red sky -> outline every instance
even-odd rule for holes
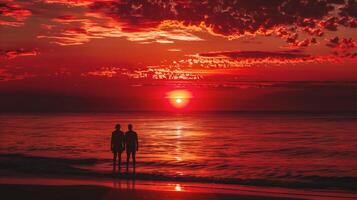
[[[171,109],[165,96],[167,92],[177,89],[186,89],[193,94],[186,109],[195,111],[286,110],[309,111],[357,111],[357,40],[356,36],[357,18],[357,0],[278,0],[274,1],[258,0],[226,0],[199,1],[169,0],[117,1],[94,0],[1,0],[0,5],[0,111],[90,111],[143,110],[166,111]]]

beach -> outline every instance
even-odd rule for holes
[[[0,177],[0,196],[4,199],[26,199],[30,200],[55,199],[85,199],[89,200],[100,199],[104,200],[121,199],[143,199],[147,200],[164,199],[183,199],[187,200],[200,199],[216,200],[241,199],[253,200],[266,199],[282,199],[286,200],[301,199],[353,199],[357,198],[357,193],[332,192],[317,190],[303,190],[269,187],[253,187],[234,185],[208,184],[200,183],[178,182],[149,181],[135,180],[130,179],[124,180],[114,178],[108,179],[85,177],[64,177],[38,176],[15,175],[9,176],[10,174]]]
[[[91,200],[99,199],[103,200],[122,199],[153,200],[180,199],[184,200],[202,199],[215,200],[242,199],[253,200],[268,199],[295,200],[299,199],[322,200],[357,199],[357,192],[350,190],[333,189],[329,188],[325,189],[299,188],[277,187],[272,185],[258,186],[252,186],[233,184],[210,183],[168,180],[164,181],[159,178],[140,176],[140,174],[124,173],[120,174],[104,173],[98,174],[85,172],[81,173],[69,173],[65,169],[60,173],[49,173],[43,166],[42,171],[34,171],[30,167],[25,167],[21,170],[13,168],[4,169],[0,169],[0,195],[2,199],[21,200],[25,199],[29,200],[56,199],[75,200],[82,199]],[[5,165],[0,161],[2,168]]]
[[[187,192],[174,192],[166,191],[144,190],[135,190],[115,189],[99,186],[55,186],[33,185],[0,185],[0,194],[3,199],[20,199],[37,200],[58,199],[79,200],[77,199],[95,200],[100,199],[104,200],[125,199],[134,199],[141,200],[139,199],[152,200],[163,200],[170,199],[174,200],[183,199],[188,200],[199,199],[216,200],[245,199],[249,200],[266,199],[299,199],[297,198],[283,198],[272,196],[261,196],[245,195],[227,194]]]
[[[49,199],[53,197],[60,199],[112,199],[122,195],[126,199],[272,199],[278,198],[293,199],[356,199],[357,184],[356,157],[356,116],[347,114],[343,115],[323,114],[316,115],[304,114],[237,114],[171,115],[136,113],[110,114],[88,114],[74,113],[70,114],[13,114],[0,116],[1,133],[0,138],[0,185],[1,196],[7,199]],[[111,132],[118,121],[122,123],[125,130],[125,124],[132,123],[139,136],[139,148],[137,159],[136,174],[130,166],[129,173],[125,171],[126,154],[122,154],[122,169],[120,173],[112,174],[112,156],[109,145]]]

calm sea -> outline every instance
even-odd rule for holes
[[[181,180],[237,184],[270,185],[298,187],[332,187],[350,189],[356,189],[357,181],[357,115],[275,114],[149,114],[104,114],[92,113],[89,114],[0,114],[0,167],[29,173],[36,172],[64,174],[69,173],[76,173],[105,174],[111,171],[110,137],[116,123],[121,123],[124,131],[128,123],[132,123],[139,136],[139,151],[137,155],[138,162],[136,171],[139,177],[150,179]],[[123,161],[127,157],[123,152]]]

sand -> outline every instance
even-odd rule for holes
[[[4,200],[45,200],[73,200],[116,200],[121,199],[134,200],[178,200],[182,199],[189,200],[199,199],[206,200],[229,200],[244,199],[248,200],[267,199],[298,199],[296,198],[283,198],[271,196],[258,196],[250,195],[228,194],[219,193],[199,192],[185,192],[169,191],[147,190],[133,189],[135,190],[123,189],[119,189],[101,186],[85,185],[69,185],[65,186],[53,185],[22,185],[14,184],[8,185],[4,184],[0,186],[0,197]]]
[[[294,189],[271,187],[260,187],[224,184],[199,183],[168,181],[151,181],[143,180],[112,178],[106,178],[75,176],[44,176],[15,173],[8,171],[0,170],[0,199],[3,200],[63,200],[113,200],[118,200],[122,199],[129,200],[167,200],[183,199],[191,200],[196,199],[208,200],[249,199],[253,200],[268,199],[284,199],[288,200],[293,199],[324,199],[329,200],[342,199],[346,200],[351,199],[357,199],[357,193],[352,191],[345,193],[340,192],[342,191]]]

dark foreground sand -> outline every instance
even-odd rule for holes
[[[122,199],[129,200],[182,200],[232,200],[243,199],[250,200],[265,199],[269,200],[278,199],[298,199],[296,198],[284,198],[269,196],[261,196],[247,195],[231,194],[196,192],[187,192],[167,191],[145,190],[140,190],[118,189],[101,186],[79,185],[67,186],[50,185],[28,185],[6,184],[0,184],[0,199],[5,200],[79,200],[118,200]]]

